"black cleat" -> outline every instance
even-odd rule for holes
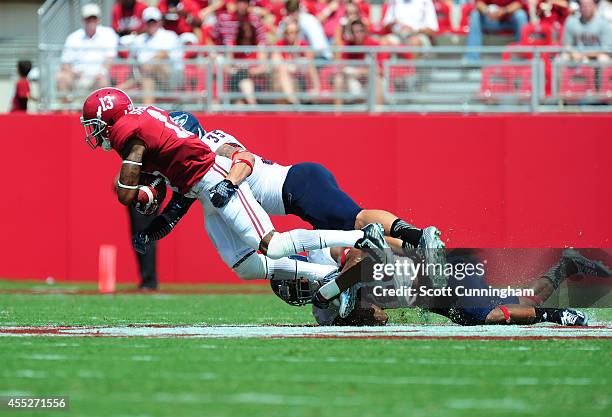
[[[589,318],[587,314],[577,310],[567,309],[563,309],[560,313],[560,324],[566,326],[587,326]]]
[[[576,274],[601,277],[611,277],[612,273],[608,267],[601,262],[592,260],[585,257],[577,249],[564,249],[561,261],[566,263],[567,267],[567,271],[569,276]]]
[[[138,286],[138,290],[145,292],[150,291],[156,291],[158,288],[158,284],[156,280],[147,280],[145,281],[141,281],[139,285]]]
[[[378,263],[387,263],[385,249],[390,248],[384,238],[384,230],[380,224],[376,223],[371,223],[361,229],[364,233],[364,237],[358,240],[355,244],[355,248],[365,251],[368,254]]]
[[[356,305],[357,297],[357,285],[354,285],[349,288],[340,294],[339,299],[340,304],[339,309],[339,314],[341,318],[345,318],[349,316],[349,315],[354,309]]]
[[[426,264],[431,266],[426,269],[429,271],[433,270],[433,273],[428,274],[436,287],[444,287],[447,283],[446,277],[442,273],[446,263],[446,258],[445,245],[440,238],[441,232],[434,226],[430,226],[422,230],[424,231],[418,245],[417,252],[425,260]]]

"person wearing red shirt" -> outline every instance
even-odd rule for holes
[[[521,31],[524,25],[528,23],[528,17],[523,5],[522,0],[477,0],[475,7],[470,16],[469,31],[467,38],[467,47],[474,47],[482,46],[484,32],[491,33],[498,33],[504,31],[510,30],[514,33],[515,41],[519,42]],[[465,57],[469,60],[478,60],[481,55],[477,52],[468,52]]]
[[[340,94],[346,90],[355,95],[362,95],[364,91],[363,84],[368,82],[369,78],[369,67],[365,65],[363,66],[344,66],[334,77],[334,89],[336,94]],[[369,36],[368,30],[366,24],[360,20],[351,23],[350,27],[351,31],[348,42],[344,44],[348,46],[366,46],[371,47],[380,46],[380,43]],[[376,56],[379,72],[376,77],[376,99],[378,104],[382,104],[382,81],[380,73],[383,61],[388,58],[388,54],[381,53],[377,53]],[[355,60],[364,61],[366,58],[366,53],[362,52],[343,52],[340,57],[344,60]],[[343,100],[337,96],[333,103],[337,105],[342,105]]]
[[[211,31],[210,35],[216,45],[235,45],[238,33],[240,22],[246,20],[252,25],[255,30],[256,42],[257,45],[264,45],[266,42],[266,31],[261,19],[250,10],[250,4],[249,0],[236,0],[234,11],[226,10],[217,13],[217,20]]]
[[[299,99],[295,96],[295,91],[306,91],[309,80],[312,86],[309,92],[313,96],[318,94],[320,87],[318,72],[314,64],[315,57],[313,52],[305,50],[300,52],[278,51],[274,52],[272,58],[275,70],[275,90],[280,90],[285,94],[287,102],[291,104],[299,104]],[[275,44],[280,47],[293,47],[308,48],[308,43],[304,40],[300,38],[300,32],[299,25],[295,20],[289,19],[284,26],[283,37]]]
[[[345,4],[343,0],[332,0],[328,2],[324,1],[318,2],[316,8],[316,16],[322,25],[327,38],[332,38],[340,24],[340,20],[345,14]]]
[[[200,7],[195,0],[160,0],[157,6],[164,16],[164,28],[175,32],[179,35],[186,32],[192,32],[194,28],[198,27],[203,23],[199,15]]]
[[[547,24],[558,30],[561,28],[570,13],[569,4],[568,0],[539,0],[537,4],[537,8],[536,12],[541,24]]]
[[[11,112],[26,112],[28,100],[30,97],[30,86],[27,77],[31,69],[32,65],[30,61],[24,60],[18,62],[18,67],[17,67],[19,78],[15,87],[15,93],[12,102]]]
[[[335,33],[334,38],[334,44],[340,45],[351,41],[352,34],[351,31],[351,25],[354,21],[361,20],[365,24],[369,26],[368,22],[364,19],[362,19],[361,12],[357,4],[353,2],[351,3],[347,3],[345,7],[345,12],[340,21]]]
[[[123,36],[133,33],[138,33],[142,32],[144,25],[142,18],[142,12],[148,7],[147,4],[140,0],[117,0],[113,6],[112,11],[112,28],[116,31],[119,36]]]
[[[233,53],[233,58],[243,61],[231,69],[230,81],[230,91],[235,92],[241,92],[245,98],[237,101],[237,103],[245,103],[251,105],[257,104],[255,96],[255,92],[263,91],[269,85],[269,76],[268,69],[264,62],[268,59],[265,52],[246,52],[242,51]],[[239,46],[257,46],[258,42],[255,28],[249,20],[240,20],[238,29],[234,45]],[[249,60],[258,61],[254,63],[248,63]]]

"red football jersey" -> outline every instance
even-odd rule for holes
[[[142,170],[146,172],[153,172],[157,171],[164,175],[174,187],[178,188],[181,193],[185,194],[200,180],[213,164],[215,159],[215,153],[193,133],[189,132],[172,122],[166,111],[152,106],[146,107],[136,107],[126,115],[120,118],[110,130],[109,140],[113,148],[122,156],[125,147],[130,140],[136,138],[144,142],[146,149],[143,162]]]

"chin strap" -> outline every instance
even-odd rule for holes
[[[112,146],[109,140],[107,139],[103,139],[102,144],[102,146],[103,150],[107,151],[111,151],[112,150]]]

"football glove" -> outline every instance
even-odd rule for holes
[[[148,216],[154,214],[157,210],[159,206],[157,195],[157,190],[152,186],[140,186],[138,190],[138,194],[136,199],[134,203],[135,208],[140,214]]]
[[[151,242],[151,240],[147,234],[143,232],[138,233],[134,234],[132,242],[134,250],[140,254],[146,254],[148,246]]]
[[[238,188],[230,180],[224,179],[209,190],[210,199],[214,207],[221,208],[225,206],[235,194]]]

